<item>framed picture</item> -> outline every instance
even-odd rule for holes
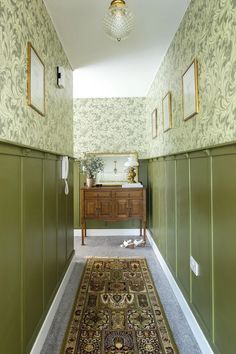
[[[152,113],[152,137],[153,139],[157,137],[157,109],[155,109]]]
[[[134,152],[135,153],[89,153],[90,156],[94,156],[102,158],[104,162],[104,170],[98,173],[96,177],[96,183],[104,185],[121,185],[127,182],[127,171],[124,165],[127,161],[130,156],[134,157],[138,162],[138,154]],[[138,166],[135,169],[136,174],[135,181],[138,182]]]
[[[45,116],[45,69],[44,65],[42,61],[30,42],[28,42],[28,50],[27,81],[28,101],[28,105],[38,112],[40,115]]]
[[[163,99],[162,102],[162,106],[163,120],[164,132],[168,131],[172,126],[172,111],[171,98],[171,94],[169,91]]]
[[[182,78],[182,86],[183,108],[183,114],[184,120],[186,120],[190,118],[199,112],[199,107],[198,86],[198,63],[196,59],[195,58],[183,75]]]

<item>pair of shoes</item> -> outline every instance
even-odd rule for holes
[[[147,243],[143,240],[137,240],[131,241],[133,240],[127,240],[129,241],[125,241],[119,246],[121,247],[130,248],[132,249],[136,247],[144,247],[146,244]]]

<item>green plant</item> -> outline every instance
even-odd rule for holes
[[[103,171],[104,167],[104,162],[101,157],[96,157],[88,156],[88,157],[81,160],[81,165],[82,171],[86,173],[88,178],[95,178],[96,173]]]

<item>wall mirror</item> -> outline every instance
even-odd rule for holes
[[[96,180],[96,184],[109,185],[121,185],[127,182],[127,171],[124,165],[128,158],[130,156],[134,157],[138,162],[138,153],[91,153],[88,155],[96,156],[102,158],[104,162],[104,170],[97,174]],[[138,182],[138,167],[136,167],[136,174],[135,181]]]

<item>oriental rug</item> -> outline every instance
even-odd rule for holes
[[[179,353],[173,339],[151,276],[145,258],[89,258],[87,261],[66,335],[62,352],[64,354],[146,354],[150,353],[157,354],[174,354]]]

